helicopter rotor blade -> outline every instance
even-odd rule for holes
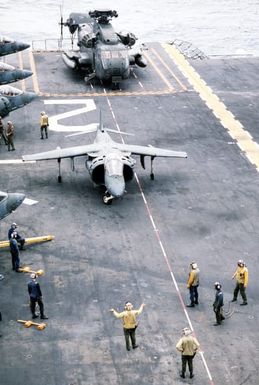
[[[64,26],[63,19],[63,7],[64,3],[63,0],[61,5],[60,3],[60,18],[61,34],[61,40],[63,40],[63,24]]]

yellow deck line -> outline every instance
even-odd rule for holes
[[[93,92],[85,93],[56,93],[38,92],[38,95],[42,97],[95,97],[120,96],[118,97],[125,96],[136,96],[143,95],[141,96],[154,95],[158,95],[171,94],[176,93],[183,92],[183,90],[178,91],[171,89],[163,89],[165,90],[152,91],[154,90],[148,91],[138,91],[126,92],[122,91],[110,92],[103,92],[97,93]]]
[[[187,88],[180,80],[175,74],[172,70],[165,62],[162,58],[154,48],[151,49],[151,50],[156,57],[160,60],[163,65],[168,71],[176,81],[179,85],[184,91],[187,91]]]
[[[19,67],[22,71],[24,69],[23,64],[22,53],[20,52],[18,52],[18,59],[19,63]],[[25,80],[23,79],[19,82],[21,82],[21,87],[23,92],[25,92],[26,88],[25,84]]]
[[[32,79],[35,93],[38,94],[40,93],[39,87],[37,74],[36,69],[36,67],[32,51],[30,50],[28,51],[29,55],[29,59],[32,72],[33,72]]]
[[[163,47],[193,87],[199,94],[201,98],[212,111],[214,115],[218,118],[223,126],[227,129],[230,136],[235,140],[236,140],[239,147],[245,154],[250,163],[254,164],[259,172],[259,145],[255,142],[250,134],[234,116],[227,108],[223,102],[214,94],[212,90],[189,63],[181,53],[174,46],[167,44],[162,44]]]
[[[169,90],[174,91],[175,89],[170,83],[160,70],[148,54],[145,53],[144,55],[149,62],[160,77],[168,87]]]

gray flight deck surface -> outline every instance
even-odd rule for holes
[[[76,75],[64,66],[58,52],[34,53],[36,83],[26,79],[26,89],[40,92],[39,98],[24,108],[11,114],[16,129],[15,152],[7,152],[5,146],[0,147],[1,159],[21,159],[22,155],[91,142],[95,134],[67,137],[67,133],[50,131],[49,140],[40,140],[39,112],[45,110],[50,117],[82,107],[82,105],[43,104],[48,100],[93,99],[97,109],[90,112],[63,119],[62,125],[80,125],[98,122],[100,108],[105,126],[136,134],[122,137],[125,142],[186,151],[189,159],[154,159],[155,181],[150,180],[150,159],[146,158],[146,170],[142,169],[138,158],[136,168],[139,184],[134,180],[127,187],[127,195],[107,207],[102,203],[100,190],[93,186],[82,159],[76,159],[74,173],[69,160],[61,161],[62,183],[57,183],[58,167],[56,160],[19,165],[1,165],[1,189],[26,193],[26,197],[39,201],[37,205],[21,207],[0,223],[1,239],[5,239],[10,223],[18,222],[20,233],[27,237],[50,234],[56,235],[54,241],[29,247],[21,253],[22,263],[36,269],[45,269],[45,276],[39,277],[48,321],[46,330],[25,329],[16,319],[30,320],[27,289],[28,275],[12,273],[9,251],[0,251],[0,272],[6,276],[0,283],[3,321],[0,325],[1,337],[0,383],[4,385],[134,385],[204,384],[258,385],[259,378],[258,283],[258,194],[259,188],[258,171],[201,98],[160,44],[150,44],[146,53],[149,63],[146,69],[134,68],[130,79],[121,84],[121,90],[111,90],[93,82],[93,88],[83,82],[83,75]],[[258,122],[259,57],[215,58],[189,61],[191,65],[255,140],[259,143]],[[240,258],[244,259],[249,268],[248,306],[239,306],[240,300],[230,307],[230,316],[222,326],[214,327],[215,317],[212,309],[215,281],[222,282],[227,312],[234,287],[231,277]],[[139,319],[137,334],[138,349],[126,352],[121,321],[114,318],[108,310],[112,307],[121,311],[126,300],[132,301],[136,309],[143,301],[147,305]],[[181,358],[175,347],[183,328],[190,322],[201,345],[201,352],[194,359],[194,379],[180,379]],[[197,261],[200,269],[200,304],[194,308],[184,308],[189,301],[186,285],[190,261]],[[28,55],[25,51],[22,55],[25,69],[30,67]],[[14,54],[7,63],[18,60]],[[119,135],[111,134],[115,140],[121,140]]]

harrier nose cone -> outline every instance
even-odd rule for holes
[[[111,175],[113,176],[106,176],[105,183],[105,185],[108,191],[114,198],[118,198],[123,196],[125,189],[125,182],[123,176]]]
[[[10,213],[16,209],[16,208],[20,206],[25,198],[25,195],[20,193],[8,193],[7,203],[6,208],[7,206],[7,211]]]
[[[19,80],[27,78],[33,75],[33,72],[28,70],[16,70],[17,76],[17,77]]]
[[[32,75],[33,73],[30,71],[26,70],[22,70],[16,69],[17,70],[7,71],[0,72],[0,84],[7,84],[18,81],[18,80],[22,80]]]
[[[30,45],[26,43],[20,42],[15,42],[15,47],[17,51],[21,51],[26,49],[30,47]]]

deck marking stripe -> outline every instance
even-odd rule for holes
[[[171,278],[175,288],[183,310],[188,323],[192,331],[194,331],[192,324],[190,319],[185,305],[180,291],[172,269],[166,252],[161,239],[159,230],[155,223],[154,219],[149,206],[146,199],[143,189],[135,171],[134,173],[135,179],[141,194],[143,200],[150,220],[155,234],[166,264],[168,268]],[[118,133],[122,132],[121,131],[115,116],[111,103],[109,99],[109,93],[106,96],[107,103],[109,107],[110,111],[114,117],[115,124],[118,129]],[[212,381],[212,377],[209,370],[205,360],[203,354],[201,354],[202,360],[208,376],[210,381],[210,385],[215,385]],[[120,134],[122,143],[125,144],[122,134]]]
[[[180,291],[176,280],[172,269],[168,258],[159,235],[159,231],[155,231],[156,237],[160,246],[162,252],[167,266],[169,271],[175,288],[179,299],[186,318],[191,330],[194,331],[194,329],[189,316],[185,305]],[[199,352],[200,355],[209,379],[211,385],[214,385],[211,374],[205,359],[204,357],[204,353],[203,352]],[[145,204],[151,222],[154,230],[156,230],[156,226],[150,209],[148,205],[149,204]],[[134,173],[137,183],[143,199],[146,203],[145,195],[137,175],[138,174]]]
[[[34,163],[37,161],[24,161],[21,159],[14,159],[12,160],[0,160],[0,164],[6,164],[4,165],[10,164],[8,165],[15,164],[23,164],[25,165],[29,163]]]
[[[45,97],[75,97],[79,96],[84,97],[94,97],[113,96],[137,96],[160,95],[178,93],[183,92],[182,90],[178,91],[177,91],[173,89],[165,89],[161,90],[140,91],[124,92],[126,91],[120,92],[121,91],[107,93],[103,92],[97,93],[98,92],[80,93],[55,93],[43,92],[39,91],[36,93],[40,96]]]
[[[187,88],[180,80],[175,74],[172,70],[165,62],[162,58],[153,47],[151,50],[156,57],[157,55],[157,57],[168,71],[174,78],[176,81],[184,91],[187,91]]]
[[[220,121],[222,125],[228,132],[231,137],[236,141],[238,146],[245,155],[249,162],[255,166],[259,173],[259,145],[254,141],[252,136],[227,108],[225,105],[212,90],[189,63],[185,58],[174,46],[167,44],[162,44],[165,50],[173,60],[183,74],[188,80],[195,90],[205,102],[207,106],[211,109],[213,113]]]
[[[31,50],[28,51],[29,57],[29,58],[31,69],[33,73],[32,78],[34,90],[36,94],[40,94],[39,86],[38,81],[37,73],[36,71],[36,67],[33,54]]]
[[[146,58],[150,63],[161,78],[168,87],[168,88],[170,91],[175,90],[175,89],[166,78],[154,62],[151,58],[146,52],[144,55]]]
[[[24,69],[23,64],[22,53],[20,52],[18,52],[18,56],[19,66],[22,71]],[[21,86],[23,93],[26,89],[25,84],[25,79],[23,79],[19,82],[21,82]]]

